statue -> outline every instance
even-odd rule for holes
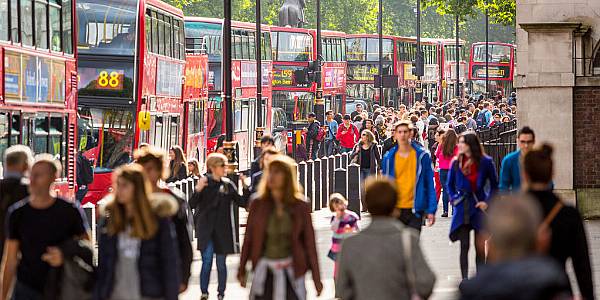
[[[283,4],[279,11],[279,26],[283,27],[287,26],[297,28],[301,28],[305,22],[304,15],[304,9],[306,5],[305,0],[284,0]]]

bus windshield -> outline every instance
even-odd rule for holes
[[[136,32],[137,0],[77,0],[78,43],[78,50],[80,54],[88,54],[121,55],[133,56],[135,52],[136,38],[137,34]]]
[[[314,94],[307,92],[296,92],[278,91],[274,91],[272,96],[273,98],[273,108],[282,108],[286,115],[288,122],[297,121],[308,121],[308,113],[313,112],[314,98]]]
[[[117,108],[112,109],[108,108],[104,109],[100,108],[84,108],[79,108],[79,119],[78,123],[79,139],[79,148],[87,158],[94,160],[94,164],[97,172],[108,171],[116,168],[121,165],[129,163],[132,159],[133,141],[133,112],[125,109]]]
[[[511,55],[511,47],[506,45],[488,44],[489,52],[489,63],[510,63]],[[485,62],[486,58],[485,52],[486,50],[486,45],[484,44],[473,45],[473,62]]]
[[[445,51],[444,60],[446,62],[455,62],[456,60],[456,46],[454,45],[445,45],[444,47]],[[459,45],[459,59],[461,62],[464,58],[464,47],[463,45]]]
[[[274,56],[276,61],[309,61],[312,56],[313,38],[308,34],[303,33],[281,32],[272,32],[272,42],[277,44],[274,49],[277,55]]]

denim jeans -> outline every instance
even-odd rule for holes
[[[449,170],[439,169],[440,175],[440,179],[443,190],[442,192],[443,210],[443,212],[448,213],[449,195],[447,185],[448,174]]]
[[[370,168],[360,168],[360,173],[361,185],[362,183],[364,186],[364,182],[367,177],[371,175],[370,172]]]
[[[41,293],[26,285],[17,281],[14,288],[13,293],[12,300],[43,300],[43,296]]]
[[[214,251],[213,241],[211,240],[207,245],[204,250],[201,251],[202,263],[201,271],[200,276],[200,285],[202,294],[208,294],[208,288],[210,280],[210,276],[212,268],[213,261]],[[222,254],[216,254],[217,269],[218,277],[218,295],[223,296],[226,288],[227,278],[226,255]]]
[[[351,148],[341,147],[341,153],[351,153],[353,149],[354,148]]]
[[[334,150],[335,144],[333,139],[329,140],[326,140],[324,141],[325,153],[326,156],[330,156],[334,154]]]

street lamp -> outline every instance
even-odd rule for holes
[[[320,0],[316,0],[317,33],[316,36],[317,51],[316,56],[316,70],[315,75],[317,88],[316,93],[314,110],[318,120],[323,126],[325,118],[325,102],[323,98],[322,77],[322,71],[321,60],[322,56],[321,19],[321,5]]]
[[[460,94],[459,88],[460,84],[460,64],[459,59],[460,61],[460,57],[459,50],[460,52],[459,29],[459,11],[458,13],[459,5],[459,0],[457,0],[456,3],[456,18],[455,23],[456,29],[455,27],[456,34],[455,55],[456,75],[455,94],[456,98],[459,98]]]
[[[485,66],[486,73],[485,78],[485,90],[486,98],[489,98],[489,20],[488,1],[486,0],[485,3],[486,7],[485,12],[485,51],[486,55]]]
[[[256,119],[257,127],[255,133],[254,156],[257,157],[260,153],[260,141],[264,133],[263,121],[262,94],[262,35],[261,0],[256,0],[255,17],[256,30],[255,45],[256,67]]]

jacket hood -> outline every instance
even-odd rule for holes
[[[162,192],[152,193],[149,198],[152,209],[158,217],[163,218],[175,216],[178,212],[179,206],[177,200],[170,194]],[[113,201],[114,197],[111,193],[98,202],[98,208],[101,214],[102,215],[106,215],[106,205],[112,201]]]
[[[150,196],[150,202],[153,210],[158,216],[162,218],[175,216],[177,214],[179,207],[177,200],[170,194],[162,192],[152,193]]]

